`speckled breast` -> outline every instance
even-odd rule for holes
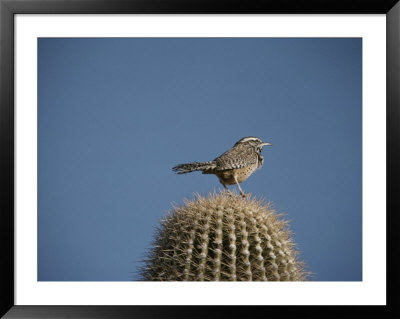
[[[216,174],[220,180],[223,184],[232,185],[237,183],[235,181],[234,178],[235,175],[239,183],[240,183],[244,181],[258,168],[256,162],[256,164],[248,166],[243,168],[237,169],[226,170],[219,172]]]

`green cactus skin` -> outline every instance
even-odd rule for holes
[[[298,260],[298,253],[294,247],[287,221],[282,220],[268,204],[263,204],[261,200],[249,197],[245,198],[225,192],[218,194],[211,194],[206,198],[199,195],[193,200],[185,200],[183,206],[175,206],[161,222],[157,229],[152,248],[144,262],[144,266],[141,270],[141,279],[151,281],[306,281],[307,274],[304,268],[304,263]]]

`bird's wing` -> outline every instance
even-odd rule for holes
[[[214,160],[217,164],[215,170],[224,170],[241,168],[257,163],[257,157],[254,153],[254,150],[244,145],[239,145],[227,151],[218,157]]]

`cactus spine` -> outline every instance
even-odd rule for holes
[[[142,280],[163,281],[299,281],[306,280],[307,274],[304,270],[304,264],[298,260],[298,253],[295,249],[286,221],[282,220],[269,205],[253,198],[244,198],[223,193],[219,194],[212,194],[206,198],[199,195],[193,200],[185,200],[185,205],[175,207],[160,223],[157,229],[152,249],[150,250],[141,270]]]

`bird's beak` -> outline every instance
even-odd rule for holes
[[[263,142],[262,145],[263,146],[271,146],[272,144],[267,142]]]

